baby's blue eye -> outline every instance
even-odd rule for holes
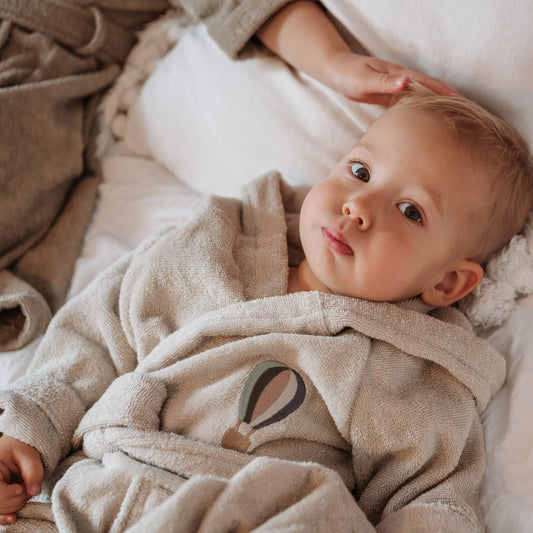
[[[370,172],[363,164],[359,163],[354,163],[351,167],[351,171],[354,176],[358,179],[364,182],[368,182],[370,179]]]
[[[418,209],[412,204],[407,202],[399,203],[398,207],[403,214],[409,219],[415,222],[422,223],[422,217]]]

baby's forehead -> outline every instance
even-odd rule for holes
[[[392,157],[398,152],[415,156],[419,154],[428,160],[432,158],[438,159],[443,151],[447,151],[450,156],[458,156],[468,164],[481,162],[483,158],[474,139],[467,133],[456,129],[445,120],[438,112],[429,110],[412,108],[405,106],[394,106],[386,111],[371,124],[364,134],[354,145],[350,151],[363,149],[381,158]]]
[[[481,121],[476,118],[458,110],[452,112],[450,108],[421,108],[409,105],[405,105],[400,102],[394,106],[385,110],[381,116],[368,128],[367,133],[371,134],[374,126],[384,122],[387,128],[393,128],[400,131],[402,135],[408,136],[413,133],[413,123],[417,123],[419,130],[453,144],[456,152],[467,154],[471,162],[482,167],[486,158],[491,159],[489,145],[483,139],[487,137],[488,131]]]
[[[378,171],[382,168],[387,172],[391,171],[403,174],[402,178],[430,188],[435,191],[446,190],[453,182],[452,198],[471,202],[474,197],[473,207],[479,202],[487,204],[489,200],[486,193],[493,171],[473,139],[466,133],[453,130],[437,112],[415,109],[405,106],[394,107],[384,112],[353,147],[349,154],[356,157],[360,154],[369,157],[369,162],[375,165],[374,170]]]
[[[393,132],[406,140],[410,137],[428,134],[439,137],[446,138],[454,138],[455,136],[453,131],[446,122],[441,114],[435,111],[431,110],[413,108],[397,104],[397,105],[385,110],[367,129],[362,138],[362,139],[386,136],[388,132]]]

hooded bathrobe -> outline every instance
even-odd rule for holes
[[[28,374],[0,396],[0,431],[38,448],[50,481],[51,503],[29,502],[13,531],[148,531],[295,531],[483,531],[478,502],[478,491],[485,464],[480,414],[505,379],[504,360],[488,343],[475,337],[464,316],[452,308],[431,311],[418,298],[398,304],[366,301],[322,292],[286,293],[289,267],[303,259],[298,243],[297,215],[302,196],[273,172],[247,187],[242,200],[212,197],[185,227],[168,229],[111,267],[62,309],[53,320]]]

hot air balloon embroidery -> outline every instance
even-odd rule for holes
[[[298,373],[283,363],[276,361],[265,361],[256,366],[249,375],[241,394],[239,405],[239,419],[236,425],[225,432],[221,442],[223,447],[246,452],[251,444],[250,436],[257,430],[286,418],[301,405],[305,397],[305,383]],[[245,434],[239,433],[239,428],[243,422],[249,425],[252,429]]]

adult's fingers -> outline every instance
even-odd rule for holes
[[[390,95],[399,93],[407,89],[410,79],[408,76],[404,75],[384,74],[381,74],[376,78],[379,80],[379,84],[374,88],[377,89],[374,94]]]
[[[398,64],[388,62],[375,58],[368,59],[368,65],[377,72],[386,73],[399,78],[403,77],[417,82],[438,94],[446,96],[462,96],[453,86],[439,79],[421,73],[417,71],[409,70]]]
[[[409,79],[405,76],[397,76],[389,74],[372,72],[372,74],[349,85],[348,88],[342,91],[346,98],[356,101],[371,104],[390,106],[397,100],[397,96],[405,90],[409,83]]]
[[[446,83],[441,80],[420,74],[420,73],[409,71],[407,75],[413,80],[419,83],[434,92],[441,95],[445,96],[462,97],[462,95],[452,86]]]

